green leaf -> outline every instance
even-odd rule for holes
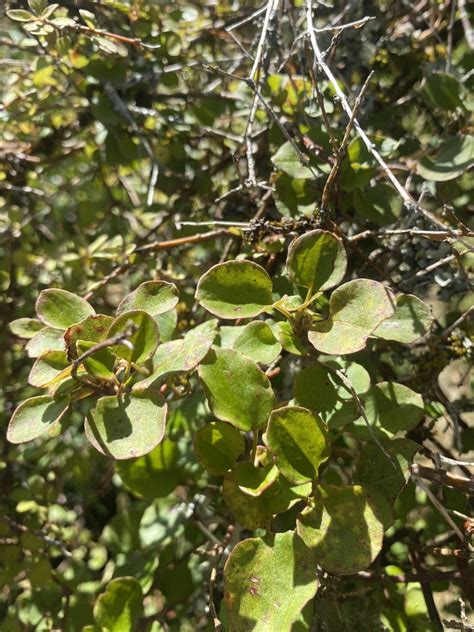
[[[245,431],[253,430],[264,426],[267,422],[268,418],[276,403],[275,397],[269,379],[260,369],[255,362],[234,350],[214,348],[206,357],[199,367],[198,371],[211,411],[218,419],[229,422],[238,428]]]
[[[288,532],[268,535],[264,538],[253,538],[242,541],[231,552],[224,569],[224,591],[230,627],[237,632],[291,632],[298,629],[294,624],[299,621],[302,609],[315,596],[318,586],[315,567],[310,554],[295,532]]]
[[[265,365],[269,365],[277,358],[281,351],[282,347],[275,337],[269,325],[263,321],[254,321],[247,324],[243,330],[236,339],[233,346],[234,349],[249,357],[257,362]]]
[[[116,463],[115,468],[120,476],[125,487],[136,496],[140,498],[151,499],[166,496],[176,488],[179,482],[180,474],[177,464],[179,453],[176,443],[166,438],[153,450],[140,458],[120,461]]]
[[[228,471],[245,449],[245,442],[244,438],[240,432],[230,424],[224,422],[216,421],[207,424],[196,432],[194,439],[194,449],[198,459],[202,466],[211,474],[217,476],[223,475]]]
[[[431,72],[424,80],[422,88],[423,98],[430,107],[447,111],[454,110],[457,108],[465,109],[462,96],[463,92],[462,85],[454,76],[444,72]]]
[[[302,485],[293,485],[282,476],[275,477],[276,472],[270,463],[268,467],[257,468],[247,461],[242,461],[234,464],[231,470],[226,473],[223,482],[223,497],[226,504],[233,513],[236,519],[241,525],[250,530],[265,526],[272,515],[284,512],[297,503],[311,494],[311,483],[306,483]]]
[[[116,357],[111,348],[105,348],[95,352],[84,361],[83,365],[87,372],[94,378],[104,380],[114,380],[114,366],[116,361]],[[98,343],[88,341],[78,340],[77,343],[77,349],[80,356],[92,348]]]
[[[30,318],[19,318],[9,323],[9,329],[14,335],[24,339],[30,339],[34,337],[38,332],[44,328],[44,324],[40,321],[36,319]]]
[[[95,604],[93,612],[96,624],[109,632],[133,632],[136,628],[137,620],[143,613],[143,599],[142,590],[139,582],[134,577],[122,577],[112,580],[108,583],[104,592],[99,595]]]
[[[317,563],[327,572],[338,575],[349,575],[365,569],[370,565],[381,550],[383,540],[384,528],[380,512],[363,487],[356,485],[335,486],[326,485],[317,487],[317,493],[311,504],[298,516],[297,531],[304,542],[314,553]]]
[[[100,314],[89,316],[82,321],[68,328],[64,334],[64,341],[66,345],[68,356],[70,360],[77,359],[78,355],[76,345],[78,340],[87,341],[97,343],[105,340],[110,327],[114,319],[109,316]]]
[[[416,163],[416,170],[418,174],[426,180],[433,181],[447,181],[455,178],[466,172],[474,162],[474,136],[466,135],[451,138],[442,143],[433,157],[426,156],[420,161]]]
[[[271,325],[275,336],[285,350],[295,355],[306,355],[308,352],[296,334],[291,324],[287,321],[279,321]]]
[[[275,190],[273,197],[276,207],[280,214],[286,217],[294,217],[309,216],[316,212],[317,208],[316,200],[318,190],[314,182],[307,179],[293,179],[286,174],[282,173],[276,177],[274,183]]]
[[[393,382],[382,382],[372,386],[364,397],[364,406],[369,422],[374,425],[391,434],[414,429],[423,419],[425,413],[423,399],[421,395],[404,385]]]
[[[33,440],[48,431],[53,429],[53,427],[61,418],[68,408],[68,401],[65,397],[56,400],[49,396],[45,395],[43,396],[33,397],[25,400],[16,408],[10,420],[7,432],[7,439],[12,443],[17,444]]]
[[[94,314],[95,312],[91,305],[84,299],[65,290],[53,288],[41,291],[36,303],[36,311],[39,319],[47,325],[56,328],[65,329],[76,323],[80,322],[88,316]]]
[[[363,191],[356,189],[353,195],[354,206],[356,211],[359,216],[374,222],[379,226],[385,226],[396,221],[402,210],[403,202],[400,196],[389,184],[383,183],[377,183],[375,186]]]
[[[123,313],[114,320],[107,334],[107,339],[119,334],[130,332],[127,336],[126,340],[133,348],[125,344],[117,344],[111,347],[111,350],[119,357],[131,362],[142,364],[151,358],[154,354],[157,348],[159,340],[159,335],[158,328],[155,321],[147,312],[140,310],[131,310]]]
[[[163,281],[146,281],[122,300],[117,309],[118,315],[126,311],[135,310],[143,310],[153,316],[165,313],[175,307],[179,300],[178,291],[174,284]]]
[[[28,382],[33,386],[40,388],[44,388],[63,379],[68,378],[71,372],[71,367],[64,351],[48,351],[38,357],[33,366],[28,377]]]
[[[260,266],[250,261],[238,260],[215,265],[204,274],[199,281],[196,292],[196,298],[203,307],[213,314],[221,318],[236,319],[253,317],[268,309],[272,304],[272,282],[266,271]]]
[[[25,22],[29,22],[36,19],[35,16],[27,11],[19,9],[13,9],[6,12],[9,18],[15,21]]]
[[[65,347],[62,329],[56,329],[48,327],[44,327],[29,340],[25,348],[29,357],[32,358],[38,357],[47,351],[64,351]]]
[[[327,290],[339,284],[345,275],[347,263],[347,256],[342,242],[330,232],[321,230],[313,230],[293,240],[289,248],[287,262],[288,274],[291,280],[297,285],[310,288],[311,292]]]
[[[330,298],[330,315],[327,320],[314,323],[308,334],[308,339],[318,351],[331,355],[343,355],[356,352],[365,348],[367,339],[382,321],[392,316],[395,310],[395,300],[391,292],[381,283],[368,279],[357,279],[345,283],[334,291]]]
[[[421,300],[415,296],[407,294],[402,294],[397,297],[397,305],[394,315],[381,323],[374,332],[374,336],[387,340],[392,340],[407,344],[415,342],[426,335],[431,328],[434,318],[429,307]]]
[[[386,452],[391,455],[393,461],[397,467],[391,463],[377,445],[370,443],[366,444],[360,454],[355,476],[355,480],[369,490],[374,490],[385,497],[392,506],[410,478],[410,466],[417,451],[421,449],[420,445],[407,438],[396,438],[392,440],[383,440],[383,445]]]
[[[106,396],[99,399],[89,413],[85,425],[86,436],[95,448],[103,454],[118,460],[139,457],[151,451],[162,441],[165,429],[167,406],[159,394],[152,391],[136,391],[128,395],[112,396]]]
[[[300,179],[314,179],[315,176],[312,170],[308,166],[302,165],[301,161],[292,143],[288,141],[281,146],[272,158],[272,162],[277,168],[293,178]]]
[[[276,410],[271,413],[266,433],[266,443],[269,449],[274,454],[276,464],[281,473],[291,482],[298,484],[317,479],[319,466],[328,459],[330,452],[330,444],[328,434],[324,423],[308,409],[296,406],[288,406]]]
[[[296,402],[318,414],[326,425],[331,429],[348,424],[359,416],[358,408],[350,393],[347,389],[329,369],[321,365],[313,365],[303,369],[296,374],[294,382],[293,391]]]
[[[245,494],[252,497],[259,497],[275,483],[279,475],[278,469],[271,463],[258,468],[249,462],[245,462],[239,464],[238,481],[239,490]]]
[[[218,321],[214,320],[206,322],[189,331],[183,339],[170,341],[159,346],[157,351],[153,359],[154,369],[153,373],[147,378],[137,384],[137,388],[144,388],[155,387],[166,379],[170,375],[179,373],[192,371],[205,357],[209,351],[217,334],[216,326]]]

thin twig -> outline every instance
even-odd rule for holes
[[[363,97],[368,87],[370,81],[374,73],[371,71],[363,85],[355,102],[353,111],[345,130],[344,136],[340,146],[336,154],[336,158],[325,184],[322,195],[321,207],[324,211],[328,209],[329,198],[331,190],[338,173],[350,139],[350,135],[358,112],[362,103]]]

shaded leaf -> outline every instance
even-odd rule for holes
[[[415,296],[407,294],[402,294],[397,297],[397,305],[394,315],[380,324],[374,332],[374,336],[387,340],[391,340],[408,344],[416,341],[425,336],[429,331],[434,321],[430,308],[421,300]]]
[[[162,382],[170,375],[183,372],[189,372],[196,368],[208,353],[217,334],[216,326],[218,321],[212,320],[204,323],[189,331],[183,339],[170,341],[159,346],[153,359],[154,369],[153,373],[147,378],[137,384],[137,388],[147,388],[157,385]]]
[[[302,164],[300,159],[291,142],[289,141],[281,145],[272,159],[274,166],[293,178],[300,179],[315,179],[315,174],[312,169]]]
[[[83,365],[87,372],[94,378],[104,380],[114,380],[114,366],[116,361],[116,357],[111,348],[105,348],[95,352],[84,360]],[[80,356],[85,353],[98,344],[94,342],[78,340],[77,343],[77,349]]]
[[[364,397],[365,410],[370,423],[392,434],[402,431],[407,431],[416,427],[424,417],[424,405],[422,396],[406,386],[393,382],[382,382],[372,386]]]
[[[321,230],[315,230],[306,233],[293,241],[289,248],[287,262],[288,273],[291,280],[297,285],[310,288],[312,292],[329,289],[339,284],[345,275],[347,263],[347,256],[342,242],[330,232]]]
[[[64,334],[64,339],[69,359],[73,360],[78,358],[76,346],[77,340],[88,341],[96,343],[106,340],[108,331],[114,319],[112,317],[100,314],[89,316],[82,321],[69,327]]]
[[[165,439],[148,454],[138,458],[118,461],[115,467],[123,482],[125,487],[137,497],[151,499],[166,496],[172,492],[178,484],[180,474],[177,464],[179,453],[177,444],[169,439]]]
[[[108,330],[107,339],[119,334],[129,332],[126,339],[133,348],[122,344],[117,344],[111,347],[112,351],[119,357],[138,364],[144,363],[154,355],[159,341],[159,334],[157,324],[148,313],[142,310],[135,310],[125,312],[116,318]]]
[[[28,378],[28,383],[39,388],[43,388],[49,385],[69,376],[71,371],[71,367],[64,351],[49,351],[39,356],[33,365]]]
[[[65,398],[59,398],[56,400],[49,396],[45,395],[43,396],[33,397],[25,400],[16,408],[10,420],[7,432],[7,439],[12,443],[18,444],[32,440],[52,429],[55,424],[59,421],[68,408],[68,400]]]
[[[444,72],[432,72],[425,77],[422,88],[422,93],[425,100],[430,107],[445,110],[454,110],[458,108],[464,109],[464,105],[462,95],[462,85],[454,76]]]
[[[447,181],[458,177],[470,168],[474,162],[474,136],[465,135],[451,138],[443,142],[433,157],[426,156],[420,161],[416,163],[416,170],[418,174],[426,180],[435,181]]]
[[[296,402],[318,414],[329,428],[334,428],[348,424],[359,416],[358,408],[350,393],[331,371],[324,366],[320,364],[306,367],[296,374],[293,387],[293,391]]]
[[[122,459],[135,458],[148,453],[162,441],[165,429],[167,406],[159,394],[151,391],[135,392],[129,395],[115,396],[106,396],[99,399],[89,413],[85,425],[85,429],[87,437],[98,451],[115,459]]]
[[[384,528],[380,512],[363,487],[356,485],[335,486],[326,485],[317,487],[317,493],[311,504],[298,516],[297,530],[306,545],[311,548],[318,564],[327,572],[340,575],[353,574],[369,567],[382,548]]]
[[[218,264],[210,268],[200,279],[196,291],[196,300],[210,312],[219,317],[233,319],[246,318],[256,316],[272,305],[272,282],[266,271],[260,266],[250,261],[239,260]]]
[[[354,206],[358,215],[375,223],[379,226],[385,226],[396,221],[402,210],[403,203],[399,194],[388,183],[377,183],[375,186],[363,191],[356,189],[353,194]]]
[[[372,443],[367,443],[360,454],[355,477],[357,482],[363,485],[371,491],[373,490],[386,497],[389,503],[393,504],[399,494],[404,488],[410,477],[410,466],[417,451],[422,447],[408,438],[396,438],[383,441],[384,449],[393,457],[392,461],[397,464],[396,468],[388,461],[387,457],[378,446]]]
[[[276,410],[271,413],[266,433],[266,444],[273,455],[278,468],[283,475],[290,481],[297,484],[317,479],[319,466],[329,457],[330,451],[329,437],[325,426],[321,419],[313,414],[310,410],[296,406],[287,406]]]
[[[230,424],[224,422],[216,421],[205,425],[196,432],[194,439],[194,449],[200,463],[210,474],[218,476],[226,473],[245,449],[245,442],[244,438],[240,432]]]

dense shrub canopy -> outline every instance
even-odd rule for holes
[[[1,381],[0,622],[1,631],[140,632],[212,630],[275,632],[295,630],[470,630],[469,608],[474,606],[472,518],[474,431],[470,394],[472,354],[473,180],[472,90],[474,37],[465,0],[426,2],[271,0],[265,3],[121,0],[81,1],[13,0],[0,9],[0,125]]]

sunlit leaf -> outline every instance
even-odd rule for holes
[[[126,459],[139,457],[151,451],[162,441],[165,429],[167,406],[163,399],[157,393],[149,391],[136,392],[129,394],[101,397],[90,411],[85,424],[86,435],[96,449],[103,454],[116,459]]]
[[[7,440],[14,444],[30,441],[51,430],[55,424],[59,421],[68,408],[68,402],[67,398],[59,398],[56,400],[49,396],[45,395],[43,396],[33,397],[25,400],[16,408],[9,423],[7,434]]]
[[[63,289],[52,288],[44,290],[40,293],[36,303],[36,311],[39,319],[47,325],[56,328],[65,329],[76,323],[80,322],[88,316],[94,314],[95,312],[91,305],[84,299]]]
[[[320,322],[315,322],[308,334],[308,338],[312,345],[320,352],[332,355],[342,355],[356,352],[364,348],[368,338],[382,321],[392,316],[395,310],[395,301],[391,292],[379,282],[367,279],[357,279],[343,284],[332,293],[330,300],[330,315],[328,319]]]
[[[250,261],[230,261],[225,263],[215,265],[202,276],[198,284],[196,292],[196,298],[201,305],[218,317],[232,319],[246,318],[255,316],[266,310],[272,303],[272,282],[266,271],[260,266]]]
[[[122,300],[117,309],[117,314],[132,310],[142,310],[154,316],[164,313],[175,307],[179,300],[178,291],[175,285],[164,281],[146,281]]]
[[[201,381],[212,412],[218,419],[229,422],[238,428],[246,431],[261,427],[266,424],[271,411],[275,407],[276,401],[269,379],[260,369],[255,362],[234,350],[214,348],[200,365],[198,372]]]
[[[224,588],[229,620],[232,629],[241,632],[267,632],[271,631],[288,632],[297,629],[294,624],[300,620],[301,612],[316,593],[318,585],[314,564],[310,553],[295,532],[289,532],[269,535],[264,538],[253,538],[242,541],[232,551],[226,563],[224,571]]]

